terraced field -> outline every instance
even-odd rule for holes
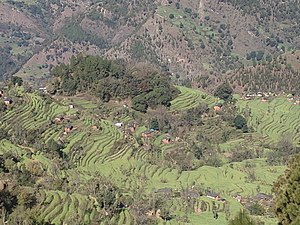
[[[185,188],[189,189],[195,184],[208,188],[220,193],[222,197],[226,198],[230,207],[231,216],[235,214],[242,206],[232,197],[236,192],[244,196],[253,195],[259,185],[261,192],[270,193],[273,180],[284,171],[285,167],[271,167],[265,164],[264,159],[248,160],[255,165],[256,181],[248,182],[245,162],[228,165],[218,168],[205,166],[193,171],[179,171],[166,166],[158,166],[147,162],[148,152],[143,148],[139,148],[135,140],[131,142],[125,141],[122,129],[117,128],[112,121],[96,118],[91,113],[93,103],[85,101],[78,103],[82,117],[72,123],[75,128],[70,134],[63,134],[63,124],[49,126],[42,135],[45,144],[51,137],[57,140],[63,137],[67,144],[63,150],[69,157],[74,166],[57,174],[53,170],[54,166],[52,161],[45,157],[43,153],[37,150],[26,149],[21,146],[15,146],[5,140],[0,140],[0,153],[7,150],[19,152],[22,156],[28,151],[33,151],[32,159],[37,160],[41,163],[47,174],[62,177],[66,177],[70,180],[85,181],[100,174],[107,177],[120,187],[128,191],[128,195],[133,195],[135,190],[143,186],[146,193],[151,193],[155,190],[162,188],[170,188],[178,190]],[[246,107],[251,108],[251,115],[249,119],[249,125],[256,129],[257,133],[276,140],[283,134],[292,133],[295,142],[300,142],[299,127],[299,106],[291,104],[282,97],[269,103],[263,103],[259,100],[249,101],[238,100],[238,105],[241,111]],[[88,196],[60,191],[40,190],[40,198],[43,205],[41,211],[41,217],[55,224],[67,223],[73,219],[89,224],[97,210],[93,205],[94,201]],[[70,109],[65,105],[55,102],[47,105],[37,94],[25,94],[23,104],[6,113],[0,122],[0,129],[4,128],[10,132],[14,126],[21,126],[28,129],[44,126],[57,115],[68,113]],[[177,111],[189,109],[203,103],[212,106],[218,100],[200,91],[178,86],[181,93],[172,103],[171,111]],[[213,200],[203,196],[195,199],[198,205],[205,205],[202,214],[190,212],[189,217],[191,224],[215,224],[212,215]],[[134,220],[129,210],[124,210],[119,217],[112,217],[110,224],[133,224]],[[219,210],[218,225],[227,224],[223,203],[215,202]],[[170,210],[178,215],[183,215],[184,207],[176,197]],[[177,144],[161,145],[162,135],[155,140],[155,144],[161,147],[164,153],[170,150]],[[242,136],[220,147],[226,149],[237,142],[247,140],[247,136]],[[222,131],[215,130],[207,123],[203,128],[208,135],[213,135]],[[146,127],[140,127],[135,135],[139,135]],[[125,116],[121,121],[130,121],[131,117]],[[99,129],[90,129],[93,124],[97,124]],[[270,220],[265,224],[275,224],[274,220]],[[171,220],[167,224],[176,224],[175,220]]]
[[[250,115],[248,123],[252,127],[259,133],[270,138],[274,141],[278,141],[281,137],[286,136],[291,136],[296,144],[300,144],[300,106],[294,104],[290,102],[284,97],[279,97],[269,102],[263,102],[259,99],[251,100],[252,101],[239,100],[237,104],[239,106],[241,113],[244,108],[250,108]]]
[[[202,91],[184,87],[182,86],[177,86],[177,87],[180,91],[181,92],[178,97],[171,102],[171,110],[185,110],[196,107],[202,103],[208,104],[210,107],[214,105],[217,101],[217,99],[213,97]]]
[[[13,127],[22,127],[26,129],[32,129],[42,127],[48,124],[52,120],[54,116],[68,111],[68,108],[62,105],[55,103],[47,104],[42,100],[40,96],[31,93],[27,94],[23,97],[24,103],[13,110],[6,113],[0,122],[0,129],[4,129],[10,132]],[[46,135],[55,132],[50,129],[43,133],[44,137],[50,137]],[[53,126],[54,131],[58,127]]]
[[[71,221],[70,219],[77,221],[84,221],[85,224],[89,224],[96,210],[93,206],[93,201],[86,196],[78,194],[68,194],[64,192],[58,191],[46,191],[42,190],[40,191],[42,206],[41,213],[40,217],[47,221],[48,221],[54,224],[62,224],[67,221]]]

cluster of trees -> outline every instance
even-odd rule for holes
[[[285,174],[280,176],[276,182],[273,187],[273,192],[275,195],[275,212],[279,220],[279,225],[295,225],[300,224],[300,200],[299,202],[300,196],[300,155],[298,154],[293,157],[288,166],[288,168],[285,172]]]
[[[241,68],[233,72],[230,77],[230,83],[240,87],[244,88],[244,91],[263,92],[271,92],[273,93],[286,92],[298,94],[299,92],[300,85],[298,77],[299,77],[299,72],[292,69],[291,65],[287,63],[286,59],[281,57],[277,59],[274,59],[270,62],[266,61],[262,62],[262,65],[258,65],[252,68]]]
[[[272,146],[272,151],[268,153],[267,158],[267,163],[270,165],[286,165],[290,158],[292,156],[296,154],[300,153],[300,148],[293,145],[292,138],[291,140],[292,135],[285,135],[287,136],[283,136],[281,140],[279,140],[277,144],[273,147]]]
[[[171,83],[168,75],[147,66],[137,66],[133,68],[126,67],[123,63],[104,59],[98,56],[84,56],[80,55],[71,59],[70,65],[62,64],[56,67],[51,71],[54,76],[50,89],[52,93],[59,91],[63,92],[64,94],[73,95],[77,93],[89,92],[99,97],[102,101],[107,102],[112,98],[118,98],[123,99],[128,98],[132,98],[132,108],[141,112],[146,112],[149,107],[155,108],[157,105],[170,106],[170,101],[177,96],[178,91]]]
[[[261,61],[264,57],[264,51],[260,51],[256,52],[257,51],[252,51],[252,52],[247,54],[246,57],[247,60],[254,60]]]
[[[66,24],[62,30],[62,34],[67,38],[73,42],[77,42],[81,43],[82,41],[89,42],[92,44],[94,44],[101,48],[106,48],[107,46],[107,41],[103,38],[94,34],[94,35],[84,30],[77,21]]]
[[[0,74],[2,74],[2,77],[1,75],[0,79],[3,79],[5,75],[9,75],[14,71],[15,71],[17,67],[17,63],[13,57],[11,53],[11,48],[9,47],[0,47]]]
[[[226,102],[231,101],[233,96],[233,90],[229,83],[228,82],[224,82],[226,83],[223,83],[217,87],[214,93],[214,96],[218,97]]]
[[[238,129],[242,130],[245,134],[246,133],[248,132],[248,128],[246,119],[241,115],[237,115],[234,120],[233,122],[235,127]]]
[[[51,13],[52,11],[51,4],[56,4],[59,8],[60,10],[62,7],[62,5],[59,0],[50,0],[48,1],[36,0],[34,3],[30,4],[23,1],[18,1],[8,0],[7,2],[15,7],[16,7],[22,10],[25,10],[34,17],[36,18],[45,25],[51,26],[50,25],[52,24],[49,22],[53,22],[53,18],[54,19]]]

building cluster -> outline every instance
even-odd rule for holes
[[[265,193],[259,193],[254,196],[249,196],[243,197],[239,194],[238,193],[233,196],[239,203],[240,203],[247,208],[256,203],[263,207],[266,211],[266,212],[271,211],[274,203],[273,202],[273,196]]]

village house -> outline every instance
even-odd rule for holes
[[[172,141],[171,136],[167,135],[162,139],[162,143],[165,144],[170,144]]]
[[[222,107],[223,107],[222,103],[217,103],[213,108],[213,109],[215,112],[219,112],[222,111]]]
[[[261,92],[257,92],[256,96],[259,97],[263,97],[263,93]]]
[[[242,198],[243,197],[239,194],[235,194],[237,195],[234,195],[234,199],[235,199],[239,202],[241,202]]]
[[[216,105],[213,107],[214,111],[219,112],[223,109],[219,106],[217,105]]]
[[[65,133],[70,133],[73,129],[73,125],[69,124],[65,126],[67,127],[64,128]]]
[[[149,138],[153,136],[154,131],[150,130],[147,130],[143,132],[142,135],[143,138]]]
[[[129,123],[128,126],[128,130],[132,133],[134,133],[136,130],[137,126],[137,122],[134,121],[134,122]]]
[[[133,126],[129,126],[131,127],[128,127],[128,130],[132,133],[134,133],[136,129],[137,128]]]
[[[4,91],[0,90],[0,98],[4,96]]]
[[[254,195],[254,200],[259,201],[268,201],[272,200],[272,195],[270,195],[263,193],[258,193],[255,197]]]
[[[264,98],[263,99],[262,97],[261,102],[267,102],[268,100]]]
[[[39,92],[46,94],[48,93],[46,88],[45,87],[41,87],[37,90],[39,90]]]
[[[115,126],[119,128],[123,127],[124,124],[122,122],[118,122],[114,124],[116,125]]]
[[[245,95],[244,99],[247,100],[251,100],[256,96],[253,94],[249,93]]]
[[[221,199],[220,195],[216,193],[212,192],[210,193],[209,193],[205,196],[207,197],[218,201],[219,200]]]
[[[53,122],[58,123],[63,121],[64,120],[64,116],[61,115],[56,117],[53,119]]]
[[[4,104],[8,106],[8,105],[12,104],[13,101],[9,98],[5,98],[4,100]]]
[[[94,125],[90,128],[92,128],[92,130],[98,130],[98,126],[96,125]]]
[[[74,109],[76,107],[72,104],[69,104],[69,109]]]

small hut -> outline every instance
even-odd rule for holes
[[[9,98],[5,98],[4,100],[4,104],[8,106],[11,104],[12,104],[13,101]]]
[[[65,133],[70,133],[73,129],[73,125],[69,124],[65,126],[67,127],[64,128]]]

